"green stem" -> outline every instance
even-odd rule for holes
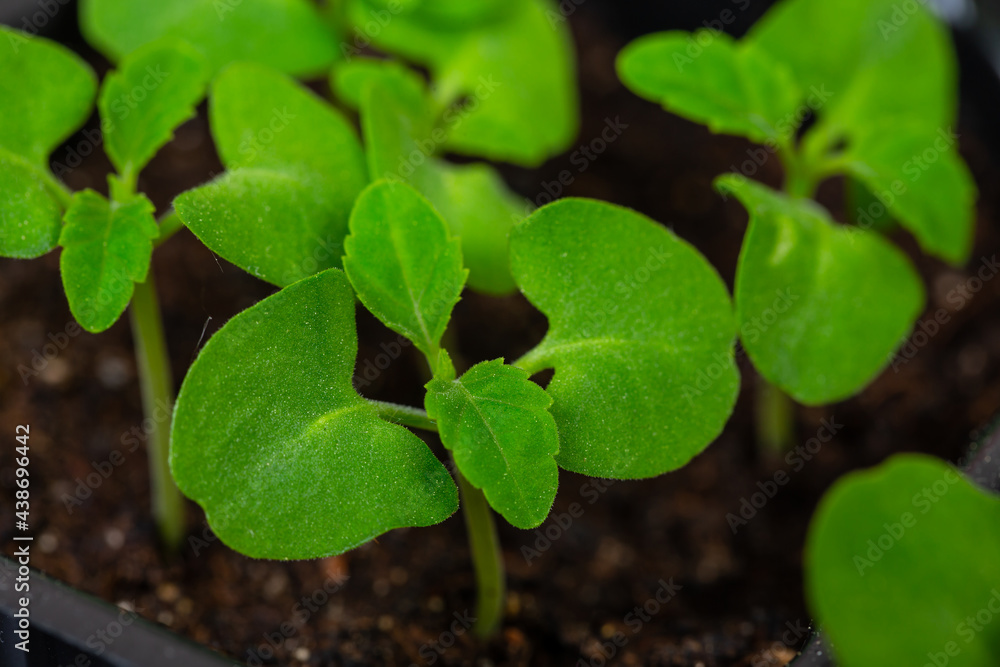
[[[476,575],[478,594],[476,620],[473,630],[479,637],[486,638],[496,633],[503,618],[505,598],[505,569],[499,544],[493,513],[482,491],[472,486],[456,468],[456,475],[461,493],[463,512],[469,536],[470,547]]]
[[[756,433],[758,442],[767,450],[775,453],[782,454],[790,450],[794,440],[794,406],[790,397],[779,388],[760,376],[756,397],[755,410]]]
[[[161,217],[159,224],[159,237],[154,241],[157,247],[164,243],[176,233],[184,228],[184,224],[175,211],[171,210]]]
[[[369,400],[378,410],[379,416],[388,421],[405,426],[434,432],[438,432],[436,422],[430,418],[424,410],[408,406],[386,402]]]
[[[64,209],[69,209],[70,205],[71,207],[73,192],[47,168],[37,170],[37,173],[43,178],[51,193],[57,197]]]
[[[148,454],[150,475],[152,512],[164,544],[171,550],[176,549],[182,541],[185,529],[183,499],[170,474],[169,467],[169,429],[172,412],[172,381],[152,269],[150,269],[146,282],[136,284],[130,312],[145,418],[154,425],[148,441]]]

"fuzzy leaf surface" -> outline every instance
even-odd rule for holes
[[[977,488],[947,463],[922,455],[897,455],[875,469],[850,474],[838,481],[822,500],[810,525],[805,559],[807,596],[812,610],[835,646],[838,664],[850,667],[878,664],[944,664],[970,667],[997,664],[1000,659],[1000,626],[979,619],[994,618],[1000,605],[1000,535],[995,528],[1000,522],[1000,499]]]
[[[555,420],[549,412],[552,400],[544,389],[530,380],[525,370],[504,364],[502,359],[477,364],[456,380],[454,375],[436,378],[428,383],[425,404],[429,416],[436,420],[443,444],[452,451],[457,467],[473,486],[482,489],[490,505],[515,527],[526,529],[540,525],[549,513],[558,488],[558,467],[554,458],[560,448]]]
[[[551,411],[559,428],[560,450],[557,460],[561,468],[593,476],[621,479],[650,477],[681,467],[719,435],[734,405],[739,383],[732,347],[736,329],[729,295],[719,275],[695,249],[649,218],[627,209],[591,200],[565,199],[541,208],[511,231],[512,274],[526,297],[549,318],[549,329],[542,343],[516,364],[533,373],[550,367],[556,370],[547,390],[554,400]]]
[[[338,57],[336,43],[313,4],[305,0],[163,0],[153,3],[137,3],[132,0],[82,0],[80,10],[81,29],[89,43],[115,63],[142,46],[164,37],[182,38],[197,47],[206,57],[213,74],[234,61],[258,62],[292,75],[311,75],[320,73]]]
[[[467,274],[462,265],[461,247],[457,240],[450,237],[447,226],[427,200],[412,188],[402,183],[379,181],[372,185],[359,196],[350,220],[350,233],[345,242],[345,269],[362,303],[386,325],[409,339],[428,356],[435,355],[454,306],[458,302]]]
[[[124,59],[118,70],[108,75],[103,84],[98,103],[101,115],[105,150],[119,174],[137,174],[172,137],[175,129],[196,114],[196,106],[204,96],[209,74],[204,59],[199,52],[182,41],[154,43],[141,48]]]
[[[61,229],[62,205],[50,190],[41,172],[41,168],[33,165],[24,158],[0,148],[0,256],[24,259],[35,258],[48,252],[56,246]]]
[[[431,525],[444,520],[458,508],[457,488],[446,470],[421,440],[405,428],[380,420],[374,406],[356,393],[351,382],[357,351],[354,294],[344,274],[335,268],[298,282],[236,316],[211,338],[189,371],[179,394],[172,429],[170,468],[181,490],[204,508],[211,528],[228,546],[255,558],[288,559],[316,558],[345,552],[397,527]]]
[[[145,282],[149,268],[153,247],[152,242],[159,234],[152,203],[143,195],[135,195],[120,203],[109,201],[99,194],[89,189],[74,194],[59,241],[63,249],[60,259],[60,266],[64,287],[72,313],[82,327],[91,332],[104,331],[116,322],[131,301],[135,283]]]
[[[207,185],[182,194],[175,201],[175,209],[186,225],[212,250],[257,277],[283,287],[318,271],[340,266],[351,207],[367,181],[364,156],[352,127],[339,112],[308,90],[278,72],[259,65],[239,64],[228,67],[212,84],[210,115],[213,137],[228,172]]]
[[[743,345],[756,368],[765,378],[807,406],[830,403],[851,396],[866,386],[886,365],[923,308],[924,296],[921,280],[905,255],[876,232],[837,225],[820,206],[808,200],[794,200],[747,179],[724,175],[717,182],[719,188],[736,196],[750,212],[750,223],[738,261],[735,295]]]

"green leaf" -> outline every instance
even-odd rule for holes
[[[971,251],[974,231],[976,188],[971,174],[957,152],[957,137],[949,131],[940,130],[930,138],[915,129],[910,133],[906,124],[893,123],[891,132],[884,126],[874,126],[861,142],[848,148],[845,155],[848,171],[875,193],[883,209],[887,208],[900,223],[914,234],[924,250],[955,264],[964,263]]]
[[[257,62],[293,75],[313,75],[324,71],[337,57],[337,44],[313,4],[305,0],[164,0],[154,3],[137,3],[132,0],[82,0],[80,10],[81,29],[89,42],[115,63],[142,46],[164,37],[183,38],[205,54],[212,73],[235,61]]]
[[[137,175],[162,146],[170,141],[176,128],[196,114],[196,106],[204,95],[208,80],[207,65],[199,52],[183,42],[156,42],[143,47],[126,57],[118,70],[107,76],[102,87],[99,102],[106,152],[119,174]]]
[[[385,74],[373,69],[364,83],[356,81],[355,86],[364,86],[360,96],[360,108],[371,177],[406,181],[431,201],[448,224],[453,234],[461,239],[464,259],[470,271],[469,286],[479,291],[494,294],[506,294],[516,289],[510,273],[507,248],[510,228],[525,215],[525,206],[508,188],[493,168],[485,164],[453,165],[435,157],[444,137],[443,130],[433,127],[425,92],[411,80],[399,77],[387,68]],[[349,68],[336,78],[341,82],[361,77],[359,66],[352,74]]]
[[[953,121],[957,97],[955,87],[955,60],[946,29],[919,2],[906,10],[895,0],[846,0],[836,3],[818,3],[811,0],[786,0],[767,13],[753,28],[746,39],[790,68],[802,89],[824,88],[832,92],[832,99],[821,115],[823,124],[831,123],[844,131],[902,116],[923,123],[934,129],[950,125]]]
[[[121,202],[110,202],[99,194],[89,189],[75,194],[65,217],[65,224],[58,242],[65,248],[59,258],[64,287],[73,315],[86,330],[96,333],[105,330],[117,321],[131,300],[135,283],[145,282],[149,268],[153,247],[152,242],[159,234],[152,203],[143,195],[134,195]]]
[[[836,483],[822,500],[810,526],[806,554],[806,587],[811,608],[832,641],[838,664],[846,667],[872,665],[940,665],[976,667],[1000,663],[1000,569],[1000,500],[979,490],[946,463],[921,455],[900,455],[869,471],[852,473]]]
[[[878,233],[837,225],[820,206],[810,200],[790,199],[750,180],[727,175],[717,180],[718,189],[735,195],[751,214],[737,269],[735,296],[743,346],[760,374],[802,403],[810,405],[826,404],[851,396],[865,387],[884,367],[921,312],[924,301],[921,280],[905,255]]]
[[[706,125],[714,132],[745,136],[756,142],[783,145],[793,139],[797,125],[794,112],[801,101],[801,94],[787,68],[751,45],[736,42],[726,34],[703,30],[696,33],[673,31],[648,35],[631,42],[619,55],[617,65],[621,80],[637,94],[661,104],[669,111]]]
[[[387,15],[379,10],[388,10],[390,14],[406,14],[421,23],[439,27],[459,29],[497,20],[510,10],[511,3],[504,0],[480,0],[476,3],[465,0],[366,0],[373,10],[369,15],[377,20]]]
[[[64,47],[41,37],[33,37],[9,28],[0,26],[0,97],[0,146],[40,167],[47,167],[46,160],[51,151],[83,124],[90,113],[97,88],[97,80],[93,72],[81,58]]]
[[[449,374],[428,382],[425,404],[429,416],[437,421],[441,441],[453,453],[457,467],[474,487],[482,489],[491,506],[516,527],[526,529],[540,525],[549,513],[558,488],[558,469],[554,457],[559,450],[559,440],[554,419],[548,410],[553,401],[541,387],[529,380],[526,371],[504,364],[502,359],[477,364],[456,381],[452,367]]]
[[[386,325],[409,339],[433,361],[437,358],[440,340],[446,328],[454,306],[458,301],[468,273],[462,268],[461,248],[457,240],[450,237],[446,225],[430,204],[414,190],[405,184],[379,180],[359,196],[350,220],[350,233],[345,242],[345,270],[362,303]]]
[[[50,190],[40,168],[32,165],[24,159],[0,148],[0,256],[27,259],[41,256],[56,247],[61,227],[62,207],[59,201]]]
[[[565,199],[543,207],[511,231],[512,274],[527,298],[548,317],[550,328],[541,344],[516,364],[532,373],[551,367],[556,371],[548,388],[561,445],[557,461],[562,468],[593,476],[623,479],[651,477],[683,466],[719,434],[734,406],[739,382],[733,351],[735,327],[729,296],[720,277],[696,250],[653,221],[633,211],[596,201]]]
[[[554,6],[547,0],[513,0],[505,18],[465,30],[453,30],[423,23],[416,17],[403,14],[393,17],[371,38],[380,47],[414,60],[429,67],[438,86],[437,100],[450,104],[464,96],[470,100],[465,107],[447,109],[440,118],[448,136],[443,146],[449,151],[527,166],[535,166],[566,148],[576,135],[579,123],[572,42],[565,22],[552,23],[546,13]],[[370,7],[362,0],[356,0],[348,6],[354,24],[362,25],[371,20]]]
[[[222,161],[230,171],[211,183],[177,197],[174,206],[181,219],[210,249],[254,275],[282,287],[318,271],[340,265],[351,207],[367,181],[361,146],[351,126],[341,114],[311,92],[281,74],[259,65],[239,64],[228,67],[212,84],[210,115],[212,130]]]
[[[331,86],[338,98],[355,110],[362,106],[362,98],[367,88],[376,81],[383,86],[388,86],[392,92],[400,95],[411,105],[410,112],[424,114],[425,83],[419,74],[400,62],[393,60],[359,57],[338,64],[334,67],[331,77]]]
[[[227,545],[250,557],[281,559],[317,558],[347,551],[396,527],[434,525],[457,510],[457,490],[447,471],[419,438],[404,428],[380,420],[375,407],[356,393],[351,382],[357,351],[353,293],[343,273],[334,269],[298,282],[235,317],[213,336],[192,366],[179,393],[172,429],[170,465],[180,489],[204,508],[211,528]]]

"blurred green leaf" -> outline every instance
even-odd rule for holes
[[[541,344],[516,364],[533,373],[550,367],[556,370],[547,392],[555,399],[551,410],[559,429],[560,451],[556,461],[565,469],[593,476],[622,479],[651,477],[681,467],[708,445],[720,432],[732,410],[740,381],[733,357],[735,325],[729,296],[722,280],[696,250],[653,221],[633,211],[597,201],[563,199],[540,209],[511,231],[511,263],[514,276],[526,297],[548,317],[550,328]]]
[[[471,29],[457,30],[421,22],[419,18],[403,13],[391,16],[372,37],[377,46],[431,68],[437,101],[450,106],[442,111],[440,124],[448,134],[443,146],[450,151],[533,167],[566,148],[576,135],[579,121],[572,43],[565,21],[552,21],[546,12],[555,10],[549,0],[512,0],[506,16]],[[371,7],[363,0],[355,0],[349,4],[349,16],[357,26],[370,21]],[[451,104],[467,97],[464,105]]]
[[[210,111],[212,130],[222,161],[230,171],[206,186],[181,194],[174,203],[178,214],[188,227],[213,251],[261,279],[283,287],[323,269],[340,266],[351,207],[367,181],[362,149],[352,127],[341,114],[317,96],[281,74],[259,65],[241,64],[228,67],[212,84]]]
[[[337,57],[337,45],[314,5],[307,0],[163,0],[151,3],[140,3],[133,0],[82,0],[80,8],[81,30],[89,43],[115,63],[142,46],[164,37],[176,37],[191,43],[204,54],[213,73],[236,61],[256,62],[292,75],[316,75],[326,69]]]
[[[661,104],[669,111],[706,125],[714,132],[745,136],[756,142],[784,146],[794,138],[797,125],[794,112],[801,103],[801,93],[787,68],[751,45],[737,42],[723,33],[704,30],[695,33],[675,31],[651,34],[633,41],[619,54],[617,66],[621,80],[637,94]]]
[[[464,261],[470,272],[469,284],[473,289],[493,294],[506,294],[516,289],[510,273],[507,248],[509,229],[526,214],[526,207],[508,188],[493,168],[485,164],[453,165],[436,157],[445,136],[443,130],[434,127],[425,91],[420,83],[400,73],[392,66],[379,66],[361,59],[339,68],[335,77],[337,89],[353,88],[358,94],[370,173],[373,179],[403,180],[413,186],[431,201],[448,224],[453,234],[461,238]]]
[[[152,203],[143,195],[133,195],[122,201],[111,202],[90,189],[74,194],[71,206],[65,215],[65,224],[58,242],[64,248],[60,258],[60,266],[64,287],[72,313],[83,328],[91,332],[104,331],[116,322],[131,301],[135,283],[145,282],[149,268],[153,247],[152,242],[159,234]]]
[[[354,295],[344,274],[335,268],[296,283],[233,318],[211,338],[190,369],[179,394],[171,433],[170,468],[181,490],[204,508],[211,528],[229,547],[254,558],[291,559],[315,558],[345,552],[396,527],[429,525],[441,522],[458,509],[457,489],[449,474],[424,443],[405,428],[382,421],[373,405],[358,395],[350,384],[357,354]]]
[[[451,373],[428,382],[425,402],[428,415],[436,420],[442,442],[453,454],[457,468],[474,487],[482,489],[491,506],[513,525],[523,529],[534,528],[545,520],[553,503],[558,485],[558,469],[554,457],[560,447],[555,421],[548,410],[553,401],[541,387],[529,380],[524,370],[494,360],[477,364],[456,380],[453,367]]]
[[[837,225],[819,205],[804,199],[791,199],[742,177],[724,176],[716,181],[720,190],[736,195],[751,215],[737,269],[735,296],[743,346],[761,375],[803,404],[816,405],[834,402],[859,392],[888,364],[890,356],[907,334],[923,308],[924,298],[921,280],[905,255],[878,233]]]
[[[63,46],[0,25],[0,118],[4,119],[0,126],[0,256],[26,259],[40,256],[55,248],[60,232],[62,211],[69,196],[48,171],[47,159],[52,150],[84,123],[90,113],[97,88],[97,78],[84,61]]]
[[[1000,500],[979,490],[946,463],[923,455],[898,455],[873,470],[852,473],[837,482],[822,500],[810,526],[805,562],[807,595],[812,609],[834,646],[838,664],[846,667],[872,665],[940,665],[976,667],[1000,663],[1000,570]]]
[[[176,128],[196,114],[196,106],[204,96],[208,75],[203,56],[184,42],[157,42],[143,47],[124,58],[118,70],[108,75],[102,86],[99,103],[106,152],[119,174],[137,175],[163,146],[170,141]]]

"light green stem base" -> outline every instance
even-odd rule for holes
[[[755,412],[756,432],[758,443],[767,451],[779,454],[783,454],[791,449],[794,442],[794,405],[790,397],[786,395],[783,391],[763,378],[760,377],[756,396]]]
[[[176,550],[182,542],[185,530],[183,498],[170,475],[168,459],[169,451],[169,432],[173,406],[172,382],[152,268],[146,282],[136,284],[130,312],[144,415],[154,426],[147,443],[150,477],[152,513],[164,545],[171,551]]]
[[[460,472],[456,471],[462,498],[462,505],[476,574],[478,594],[476,620],[473,630],[476,635],[485,639],[495,634],[499,628],[503,618],[505,601],[505,571],[493,514],[482,492],[471,485]]]

